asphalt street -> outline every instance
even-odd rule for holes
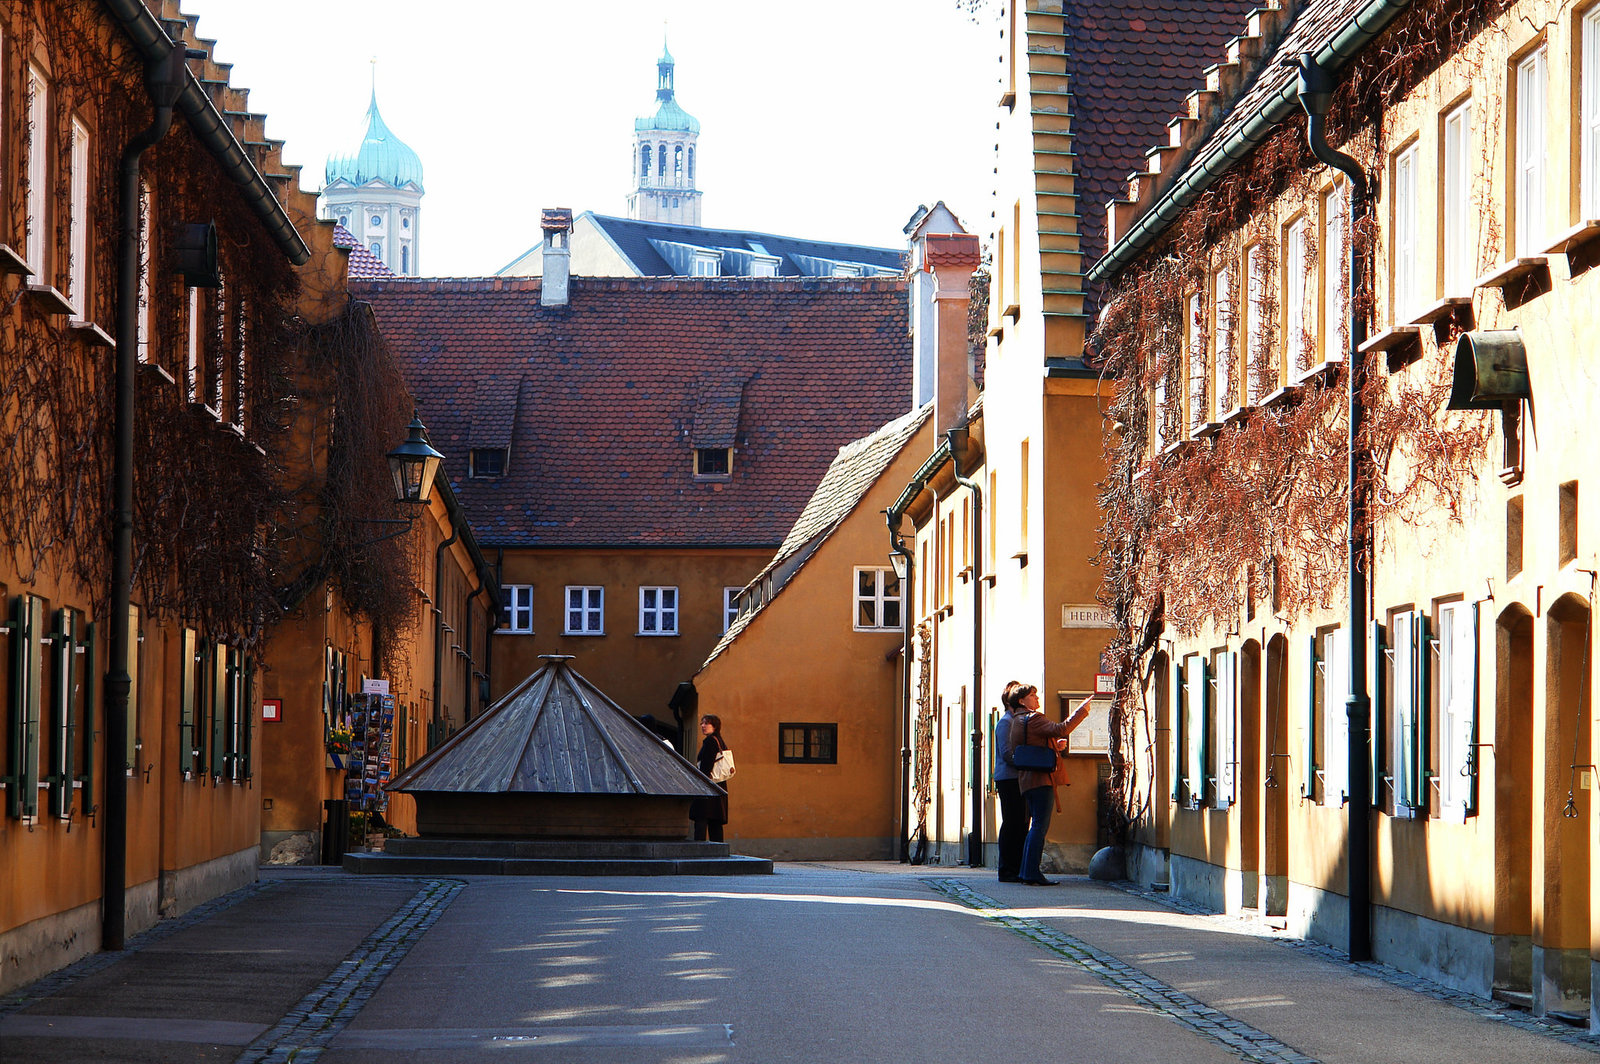
[[[1182,913],[1159,900],[1076,878],[1050,889],[999,884],[980,870],[863,865],[780,865],[774,876],[582,879],[348,877],[332,870],[264,870],[262,882],[135,938],[123,954],[99,954],[0,1000],[0,1062],[324,1061],[328,1064],[488,1061],[714,1064],[738,1062],[1214,1062],[1597,1061],[1600,1045],[1587,1034],[1474,1000],[1378,966],[1350,966],[1328,951],[1274,940],[1271,931],[1238,919]]]

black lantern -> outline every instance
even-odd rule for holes
[[[218,266],[218,244],[215,223],[210,221],[202,223],[182,223],[176,227],[173,270],[184,278],[187,285],[200,288],[218,288],[221,284]]]
[[[406,441],[388,454],[398,502],[424,504],[428,502],[431,485],[443,456],[428,443],[425,426],[414,413]]]

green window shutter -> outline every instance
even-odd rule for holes
[[[227,711],[229,674],[228,665],[229,647],[214,642],[209,645],[209,665],[207,684],[209,692],[210,755],[208,769],[214,779],[221,778],[226,772],[227,758],[226,715]]]
[[[1425,807],[1425,781],[1423,759],[1427,713],[1427,617],[1419,611],[1409,611],[1395,618],[1395,701],[1393,713],[1395,763],[1392,767],[1395,783],[1397,815],[1413,815],[1415,810]]]
[[[85,627],[83,641],[78,645],[82,648],[84,663],[83,667],[84,687],[81,733],[82,737],[80,771],[76,778],[81,784],[81,797],[80,808],[85,816],[95,813],[94,769],[97,732],[97,709],[99,705],[99,687],[100,677],[98,659],[97,624],[90,621]]]
[[[47,798],[49,815],[63,820],[71,816],[78,720],[78,695],[76,679],[76,612],[66,608],[56,610],[54,631],[50,634],[52,682],[50,741],[50,769],[45,781],[48,786]]]
[[[1466,815],[1473,816],[1478,813],[1479,774],[1479,734],[1480,690],[1478,653],[1479,645],[1480,606],[1475,601],[1471,606],[1472,656],[1470,670],[1470,722],[1466,729],[1468,744],[1466,767],[1468,782],[1466,798]]]
[[[1183,669],[1178,661],[1170,661],[1168,702],[1172,740],[1171,748],[1172,756],[1171,762],[1172,800],[1176,803],[1182,801],[1182,785],[1185,741],[1182,705]]]
[[[258,676],[252,659],[244,657],[242,665],[244,676],[244,720],[241,732],[242,748],[240,754],[241,778],[247,781],[253,780],[253,734],[259,718],[258,710],[260,699],[257,693],[258,685]]]
[[[1301,759],[1302,763],[1302,797],[1308,800],[1314,800],[1316,796],[1316,779],[1318,768],[1315,759],[1315,746],[1318,721],[1318,679],[1321,662],[1318,652],[1318,636],[1312,635],[1307,637],[1306,672],[1307,691],[1306,710],[1302,725]]]
[[[39,641],[43,635],[44,609],[42,600],[32,595],[22,595],[15,598],[12,634],[12,666],[9,721],[10,742],[7,781],[7,813],[12,818],[32,818],[38,814],[39,733],[42,668]]]

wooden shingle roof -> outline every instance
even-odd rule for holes
[[[545,665],[452,738],[398,776],[387,789],[404,792],[505,793],[558,795],[628,795],[662,797],[711,797],[723,793],[695,767],[573,669],[567,657],[551,656]]]

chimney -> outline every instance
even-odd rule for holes
[[[543,232],[541,302],[543,306],[567,306],[569,299],[570,254],[569,241],[572,226],[572,211],[568,208],[545,208],[541,215],[541,228]]]
[[[972,377],[968,324],[971,276],[981,262],[978,237],[964,233],[935,234],[926,235],[923,256],[924,268],[933,276],[936,319],[935,371],[933,384],[934,424],[939,438],[967,424],[969,388]]]

